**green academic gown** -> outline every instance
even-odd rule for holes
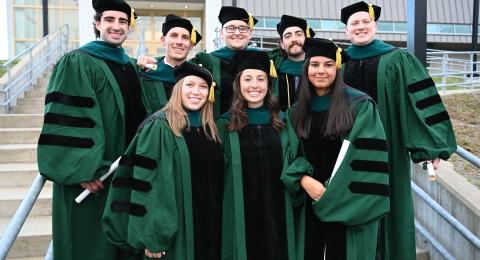
[[[226,160],[223,218],[222,243],[222,259],[295,259],[295,239],[294,214],[293,207],[295,202],[288,192],[284,188],[280,180],[281,173],[289,169],[291,164],[295,164],[296,168],[289,171],[294,172],[303,172],[312,167],[304,160],[292,157],[290,150],[291,141],[289,140],[286,127],[280,133],[270,125],[270,113],[263,107],[258,109],[247,109],[249,124],[241,130],[231,132],[226,129],[229,119],[229,114],[225,114],[218,122],[220,132]],[[299,142],[296,138],[292,142]]]
[[[201,125],[193,122],[199,122],[199,113],[189,112],[190,127],[189,134],[182,130],[182,136],[176,136],[170,128],[163,111],[158,111],[152,115],[140,126],[137,134],[123,156],[114,175],[103,218],[103,228],[107,238],[120,247],[144,254],[145,247],[152,252],[166,252],[162,259],[171,260],[179,260],[220,259],[221,223],[221,211],[223,187],[223,153],[220,144],[208,139],[203,133]],[[191,113],[198,116],[190,117]]]
[[[104,181],[105,189],[88,197],[80,205],[73,201],[83,190],[79,184],[97,179],[107,171],[109,167],[122,153],[126,146],[126,137],[129,127],[126,128],[126,107],[129,102],[123,94],[120,85],[109,67],[112,63],[119,67],[129,65],[133,70],[135,62],[127,57],[122,48],[113,47],[104,42],[96,41],[87,44],[63,56],[53,70],[47,89],[44,124],[39,140],[37,160],[40,173],[49,180],[53,181],[52,220],[54,257],[58,259],[120,259],[122,252],[106,240],[101,229],[101,218],[110,185],[110,178]],[[136,74],[132,78],[138,82]],[[132,125],[133,130],[138,126]]]
[[[285,111],[293,105],[296,101],[297,96],[300,90],[300,81],[302,73],[303,68],[304,60],[297,62],[292,60],[285,56],[282,56],[279,49],[274,49],[268,53],[270,58],[274,63],[275,67],[277,71],[278,78],[274,81],[273,90],[274,95],[278,97],[280,105],[282,111]]]
[[[210,53],[200,52],[190,61],[196,64],[200,64],[212,74],[214,82],[216,83],[215,94],[216,99],[214,109],[214,116],[217,118],[227,112],[230,108],[233,96],[233,83],[235,76],[230,67],[229,63],[236,51],[227,47],[223,47]],[[247,50],[259,50],[255,48],[247,48]]]
[[[338,142],[329,138],[322,138],[318,130],[323,129],[324,121],[318,119],[327,114],[330,107],[330,96],[315,96],[312,100],[312,126],[309,139],[301,141],[304,145],[291,148],[302,154],[307,141],[311,147],[311,152],[306,151],[305,156],[312,165],[314,170],[302,172],[292,172],[287,169],[282,176],[282,181],[293,196],[299,199],[306,198],[301,211],[297,216],[297,259],[323,259],[326,245],[326,259],[375,259],[377,237],[379,220],[389,209],[388,186],[388,158],[385,134],[374,102],[362,92],[350,88],[346,91],[350,97],[352,107],[356,114],[355,120],[351,130],[348,134],[339,138]],[[314,201],[306,195],[300,185],[300,180],[306,173],[323,183],[326,189],[320,200]],[[350,145],[335,175],[331,177],[341,144],[345,140],[350,141]],[[312,223],[308,225],[309,212],[313,212],[317,219],[313,221],[321,224]],[[287,124],[291,124],[291,114],[295,107],[288,111]],[[310,252],[306,252],[306,245],[313,242]],[[313,255],[311,251],[319,251]],[[310,229],[317,233],[312,233]],[[323,228],[314,228],[319,226]]]
[[[145,104],[145,108],[148,116],[163,108],[170,98],[173,87],[176,81],[173,72],[173,68],[163,62],[164,57],[157,57],[157,69],[154,71],[144,71],[140,72],[139,76],[142,89],[142,98]]]
[[[385,130],[389,146],[390,190],[391,209],[385,220],[386,244],[381,243],[380,247],[385,259],[414,259],[416,254],[415,245],[415,235],[410,169],[410,159],[417,162],[439,158],[446,160],[456,149],[456,142],[451,122],[433,81],[429,76],[425,68],[415,56],[403,49],[398,49],[379,40],[375,40],[368,45],[363,47],[353,45],[346,49],[352,59],[344,66],[344,79],[346,84],[353,86],[369,94],[377,102],[379,111]]]

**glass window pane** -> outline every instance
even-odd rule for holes
[[[15,0],[15,4],[18,5],[40,5],[42,0]]]
[[[427,26],[427,33],[437,33],[439,32],[438,28],[438,24],[432,24],[428,23]]]
[[[54,6],[59,6],[60,4],[60,0],[48,0],[48,3],[49,7]]]
[[[77,6],[78,8],[78,2],[80,1],[76,0],[63,0],[63,6]]]
[[[256,18],[258,21],[256,25],[255,24],[255,28],[264,28],[265,26],[265,24],[264,17],[256,17]]]
[[[280,18],[265,18],[265,28],[276,28],[277,24],[280,22]]]
[[[63,24],[64,24],[62,20],[63,20],[61,16],[62,15],[61,10],[57,9],[49,9],[48,12],[48,27],[49,32],[53,32]]]
[[[41,9],[21,8],[15,8],[15,38],[41,38],[42,34],[42,28],[41,30],[42,23],[37,21],[42,21]]]
[[[393,23],[391,22],[377,22],[377,27],[378,31],[388,32],[392,32],[394,31],[393,27]]]
[[[68,24],[69,28],[69,36],[70,40],[78,40],[79,38],[79,25],[78,10],[64,10],[63,13],[63,24]],[[91,31],[93,35],[93,24]]]
[[[321,29],[324,30],[336,30],[337,28],[337,24],[335,20],[321,20]]]
[[[35,43],[33,42],[16,42],[15,45],[15,55],[20,53]]]
[[[439,24],[439,32],[444,33],[454,33],[454,29],[453,24]]]
[[[151,30],[148,25],[145,29],[145,40],[147,41],[151,41],[155,40],[160,41],[161,36],[163,35],[162,32],[162,26],[165,20],[165,17],[163,16],[155,16],[157,17],[153,17],[154,21],[154,26],[155,30],[152,39],[152,34],[148,32]]]
[[[336,21],[337,26],[337,30],[343,30],[341,31],[345,30],[345,24],[344,24],[340,21]]]
[[[404,22],[395,22],[394,24],[395,32],[407,32],[407,24]]]
[[[467,34],[471,33],[471,29],[470,25],[462,24],[456,24],[454,25],[455,29],[455,32],[458,33],[463,33]]]
[[[307,19],[307,24],[312,28],[318,30],[320,30],[322,28],[321,25],[321,21],[317,19],[309,19],[308,21]]]

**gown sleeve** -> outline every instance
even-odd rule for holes
[[[388,185],[389,181],[388,164],[387,144],[383,127],[375,105],[371,99],[356,103],[356,118],[352,129],[346,138],[351,142],[344,159],[340,165],[337,172],[326,185],[326,190],[320,200],[312,203],[314,213],[324,222],[338,222],[345,225],[361,225],[378,218],[389,210],[389,196]]]

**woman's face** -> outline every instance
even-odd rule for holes
[[[329,58],[322,56],[315,56],[311,58],[308,67],[308,78],[311,83],[315,89],[317,95],[322,96],[326,94],[329,90],[335,80],[337,71],[336,62]]]
[[[185,109],[192,111],[196,111],[201,109],[206,102],[208,97],[209,90],[209,86],[208,86],[206,81],[200,77],[191,75],[184,78],[182,88],[182,104]]]
[[[256,69],[246,69],[242,71],[240,79],[240,91],[242,95],[247,102],[249,108],[257,108],[262,106],[264,102],[264,99],[267,93],[268,89],[268,76],[264,71]]]

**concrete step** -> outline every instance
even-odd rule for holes
[[[0,128],[0,144],[13,144],[26,143],[24,144],[33,143],[37,143],[41,130],[41,128]]]
[[[0,163],[31,163],[36,162],[37,159],[36,154],[37,144],[0,144]]]
[[[3,187],[0,191],[0,218],[12,218],[19,206],[22,201],[26,196],[30,187],[24,186],[19,187]],[[45,216],[51,216],[52,202],[52,186],[51,182],[46,182],[35,203],[33,208],[29,215],[30,217]]]
[[[4,163],[0,164],[0,190],[5,187],[15,187],[22,186],[26,187],[31,185],[35,178],[38,172],[38,167],[36,162],[34,163]]]
[[[0,128],[35,128],[42,127],[43,123],[43,112],[35,114],[0,114]]]
[[[44,105],[45,99],[43,98],[21,98],[17,100],[17,106],[30,105]]]
[[[28,98],[44,98],[46,95],[46,88],[39,88],[41,89],[36,90],[38,89],[30,90],[25,92],[25,97]]]
[[[25,114],[34,114],[43,113],[44,111],[44,105],[42,104],[38,105],[40,104],[34,105],[36,104],[27,104],[29,105],[16,106],[12,108],[12,113]]]
[[[6,259],[22,258],[31,257],[37,257],[44,256],[46,253],[51,240],[51,216],[41,216],[39,217],[29,217],[26,221],[21,230],[18,237],[15,242]],[[0,228],[2,235],[10,221],[10,218],[0,218]]]
[[[417,247],[416,250],[416,260],[428,260],[430,259],[428,250],[420,248]]]

